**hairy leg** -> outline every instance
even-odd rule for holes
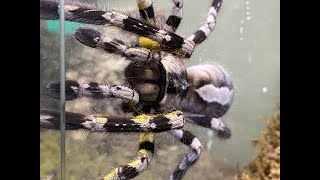
[[[202,146],[200,142],[197,137],[190,132],[186,130],[181,129],[177,129],[175,130],[171,130],[170,133],[172,136],[179,140],[184,144],[188,146],[191,150],[183,159],[178,166],[174,171],[170,177],[170,180],[180,180],[184,175],[190,166],[194,164],[199,158],[202,150]]]
[[[184,116],[186,120],[187,121],[194,124],[207,128],[209,128],[213,130],[217,133],[218,137],[222,138],[227,139],[231,137],[231,132],[230,128],[225,125],[220,119],[207,116],[188,113],[184,113]]]
[[[126,101],[128,101],[134,104],[138,103],[139,101],[139,94],[134,90],[126,86],[116,85],[100,84],[95,82],[81,83],[78,82],[73,80],[66,80],[65,85],[66,83],[66,100],[72,100],[83,97],[86,97],[94,99],[115,98],[120,98]],[[58,81],[50,83],[47,86],[47,94],[51,97],[58,99],[60,98],[60,83],[61,82]]]
[[[93,28],[86,27],[82,27],[77,29],[74,35],[77,40],[83,44],[87,46],[105,51],[109,53],[120,55],[128,59],[128,60],[145,63],[149,62],[152,58],[152,53],[148,49],[141,47],[131,47],[127,45],[122,41],[114,38],[112,38],[107,34],[103,34],[99,31]]]
[[[196,44],[199,44],[203,42],[209,35],[214,29],[216,24],[216,18],[221,6],[222,2],[222,0],[213,0],[213,1],[209,10],[206,22],[193,34],[187,38],[188,40],[192,41]]]
[[[168,18],[165,25],[164,26],[164,30],[168,32],[175,32],[178,27],[179,26],[182,19],[182,14],[183,0],[171,0],[173,1],[173,5],[170,16]]]
[[[102,114],[86,115],[78,113],[66,112],[66,130],[74,130],[83,129],[88,130],[92,132],[161,132],[184,127],[185,121],[181,111],[174,111],[169,113],[163,114],[153,115],[141,114],[135,116],[131,114],[118,115]],[[40,127],[48,129],[60,130],[60,112],[52,110],[40,110]]]
[[[161,30],[159,28],[152,26],[147,23],[138,20],[116,11],[105,11],[98,8],[94,6],[83,3],[75,2],[67,2],[65,5],[65,19],[68,21],[99,25],[110,25],[118,27],[123,29],[127,31],[141,36],[149,38],[154,41],[157,42],[162,50],[175,53],[179,56],[189,58],[193,51],[195,46],[194,42],[183,38],[179,35]],[[40,0],[40,19],[49,20],[55,20],[59,19],[59,2],[56,0]]]
[[[103,180],[116,180],[127,179],[131,179],[137,176],[143,172],[148,168],[153,156],[154,152],[154,137],[152,133],[142,133],[140,134],[139,143],[139,149],[137,157],[134,160],[127,164],[114,169],[108,174],[104,176]]]
[[[150,0],[136,0],[139,11],[139,13],[142,19],[143,19],[150,23],[151,22],[155,23],[155,15],[152,1]]]

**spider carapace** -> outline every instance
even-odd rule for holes
[[[103,26],[112,26],[117,28],[120,34],[128,31],[134,39],[128,43],[120,38],[112,36],[92,27],[79,27],[74,34],[75,38],[84,45],[124,58],[131,63],[124,70],[126,85],[101,84],[96,82],[82,83],[72,80],[66,80],[66,100],[73,100],[84,96],[95,99],[118,98],[123,99],[123,108],[124,114],[117,115],[105,114],[86,115],[72,112],[66,112],[66,130],[84,129],[94,132],[140,132],[139,147],[137,158],[127,164],[114,169],[103,177],[103,179],[132,179],[147,169],[154,154],[154,133],[166,131],[186,145],[190,147],[190,151],[182,160],[168,179],[181,179],[189,167],[199,159],[202,148],[199,139],[184,127],[185,122],[191,123],[214,130],[219,137],[227,138],[231,137],[231,131],[219,118],[225,114],[231,105],[233,97],[233,85],[229,75],[222,67],[216,64],[203,64],[185,68],[184,61],[190,58],[195,48],[205,40],[214,29],[216,24],[216,18],[222,4],[222,0],[213,0],[205,23],[193,34],[186,39],[174,33],[182,20],[182,14],[183,0],[172,0],[173,4],[171,13],[167,19],[161,14],[154,10],[151,0],[137,0],[138,9],[125,11],[104,10],[93,5],[77,2],[66,2],[65,7],[65,20]],[[59,19],[59,2],[55,0],[40,0],[40,18],[46,20]],[[40,114],[40,128],[59,129],[59,111],[41,109]],[[47,85],[48,95],[54,98],[60,98],[60,82],[53,82]]]

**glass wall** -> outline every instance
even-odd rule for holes
[[[59,21],[55,22],[40,20],[40,109],[51,109],[59,111],[60,105],[60,101],[54,99],[47,96],[46,87],[51,82],[59,80],[60,77],[59,72],[59,52],[60,40],[59,36],[60,34],[58,25]],[[40,179],[60,179],[61,170],[60,165],[60,132],[58,131],[44,129],[40,127]]]

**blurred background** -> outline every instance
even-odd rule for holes
[[[222,7],[218,15],[216,28],[206,41],[197,47],[190,59],[186,61],[186,66],[212,62],[220,64],[231,74],[235,87],[235,95],[233,104],[223,120],[232,129],[232,137],[227,140],[219,140],[211,130],[191,125],[186,125],[200,140],[204,146],[203,153],[195,165],[187,173],[183,179],[234,179],[240,169],[246,165],[252,158],[256,151],[251,141],[259,136],[261,132],[266,126],[266,119],[271,116],[280,100],[280,1],[276,0],[263,1],[241,0],[229,0],[223,2]],[[138,134],[106,134],[90,133],[83,131],[67,132],[66,143],[66,172],[68,180],[96,179],[109,172],[112,168],[125,164],[135,157],[138,147]],[[112,83],[122,83],[124,79],[123,70],[128,62],[121,58],[85,46],[76,41],[72,34],[76,28],[84,25],[70,22],[66,27],[66,55],[67,79],[82,81],[96,81]],[[58,22],[40,20],[40,108],[59,110],[59,101],[46,97],[45,88],[48,83],[59,80],[59,31]],[[189,149],[166,133],[156,134],[156,152],[150,167],[146,172],[136,178],[140,180],[156,179],[158,180],[167,179],[171,173]],[[40,129],[40,179],[60,179],[60,148],[59,131]],[[211,0],[201,1],[184,0],[183,19],[176,33],[186,38],[196,31],[206,19]],[[109,100],[98,101],[83,98],[67,103],[65,110],[82,113],[109,113],[116,114],[121,113],[119,100]],[[136,10],[136,1],[132,0],[81,0],[109,10],[118,8]],[[153,0],[154,6],[162,15],[169,16],[172,5],[171,1],[159,0]],[[109,27],[103,30],[112,35],[117,36],[116,31]]]

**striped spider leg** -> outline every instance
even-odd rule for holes
[[[183,0],[171,0],[173,1],[173,5],[170,16],[168,18],[165,25],[164,26],[164,30],[168,32],[172,32],[172,33],[176,31],[176,30],[180,24],[182,18],[182,14]]]
[[[182,18],[182,14],[183,0],[172,0],[173,4],[172,11],[171,9],[171,14],[168,18],[165,24],[163,29],[168,32],[175,32],[180,23]],[[139,10],[140,16],[150,24],[155,24],[155,19],[154,21],[155,15],[152,1],[150,0],[136,0]]]
[[[187,122],[191,123],[207,128],[211,129],[216,132],[216,133],[220,138],[227,139],[231,137],[231,131],[229,127],[225,124],[218,118],[211,117],[209,116],[196,114],[184,113],[184,116]]]
[[[132,33],[145,37],[149,38],[154,41],[158,43],[162,50],[168,52],[173,52],[182,57],[190,58],[195,46],[194,42],[183,38],[179,35],[162,30],[157,27],[149,25],[148,23],[140,21],[122,13],[118,12],[114,10],[110,11],[105,11],[93,6],[87,4],[76,2],[66,2],[65,5],[65,19],[69,21],[75,22],[79,22],[88,24],[101,25],[110,25],[115,26]],[[59,19],[59,2],[55,0],[42,0],[40,3],[40,19],[49,20],[54,20]]]
[[[155,25],[155,14],[152,1],[150,0],[136,0],[139,11],[139,13],[141,17],[141,18],[150,23],[154,23]]]
[[[201,44],[209,35],[214,29],[216,24],[216,18],[221,6],[222,2],[222,0],[213,0],[210,8],[208,14],[206,22],[193,34],[187,38],[188,40],[193,42],[196,44]]]
[[[174,180],[181,179],[185,174],[190,166],[194,164],[199,158],[201,153],[202,147],[201,143],[196,136],[189,131],[184,129],[177,130],[171,130],[170,133],[172,136],[179,140],[184,144],[188,146],[191,150],[183,159],[178,166],[170,176],[170,180]],[[203,127],[210,128],[216,132],[219,137],[227,139],[231,137],[231,131],[220,119],[209,116],[198,114],[189,113],[187,111],[183,113],[185,117],[188,122],[199,125]],[[191,35],[188,39],[196,44],[201,44],[214,29],[216,22],[216,17],[219,10],[221,6],[222,0],[213,0],[213,1],[209,10],[207,20],[195,33]],[[172,9],[172,13],[169,17],[163,29],[170,32],[175,32],[180,23],[182,16],[182,11],[183,1],[178,0],[173,3],[177,6]],[[232,97],[233,91],[232,85],[227,83],[226,87],[228,88],[226,96],[227,100],[225,101],[230,104],[231,100],[227,98]],[[215,90],[210,87],[215,87],[216,86],[212,85],[207,88],[203,85],[202,90],[204,92]],[[224,92],[223,94],[222,90],[216,93],[223,96]],[[217,113],[218,117],[222,116],[225,112],[221,113]],[[201,88],[199,88],[197,92],[198,92],[201,97]],[[226,74],[224,71],[220,75]],[[215,81],[218,82],[224,82],[222,81]],[[208,72],[209,75],[212,72]],[[225,78],[224,81],[228,81]]]
[[[154,152],[154,139],[152,133],[156,133],[176,129],[183,128],[185,121],[181,111],[174,111],[166,114],[150,115],[145,114],[135,115],[131,114],[117,115],[101,114],[87,115],[70,112],[66,112],[66,130],[74,130],[83,129],[88,130],[91,132],[109,132],[113,133],[136,132],[140,133],[139,144],[139,148],[137,156],[134,160],[127,164],[114,169],[103,177],[104,180],[123,179],[132,179],[147,169],[152,159]],[[66,100],[73,100],[77,98],[86,97],[94,99],[116,98],[120,98],[129,103],[134,104],[138,103],[139,95],[136,91],[126,86],[114,85],[109,85],[99,84],[95,82],[82,83],[82,84],[72,80],[66,80]],[[60,126],[60,115],[59,111],[47,110],[40,110],[40,127],[48,129],[54,129],[59,130]],[[59,100],[60,94],[60,86],[59,82],[53,82],[47,85],[47,89],[48,95]]]

